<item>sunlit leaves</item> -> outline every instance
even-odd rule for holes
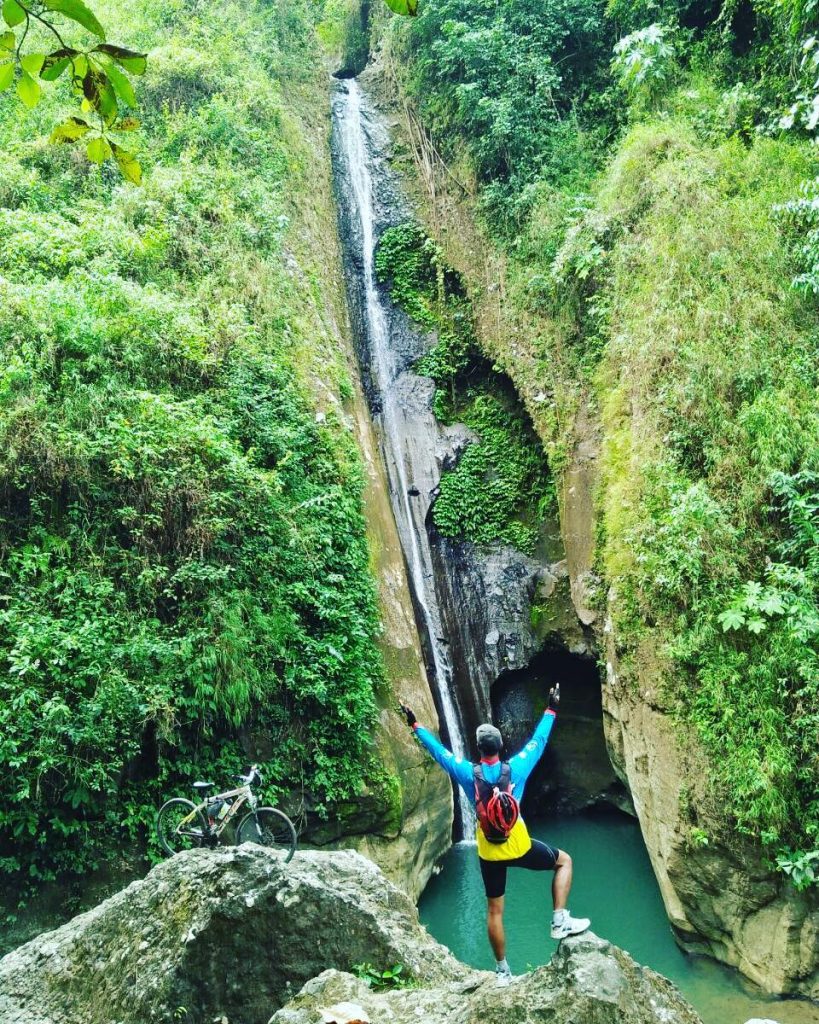
[[[136,107],[137,103],[135,92],[128,78],[116,67],[112,65],[107,68],[107,76],[116,94],[117,98],[127,105],[132,107]]]
[[[112,141],[111,146],[112,152],[121,172],[126,179],[137,185],[141,184],[141,168],[134,155]],[[118,127],[122,128],[122,124]]]
[[[21,101],[30,109],[36,106],[40,99],[42,91],[38,81],[26,72],[23,72],[17,82],[17,93]]]
[[[104,29],[92,11],[80,0],[44,0],[45,7],[51,11],[59,13],[76,22],[101,39],[105,39]]]
[[[40,77],[46,81],[55,81],[71,64],[74,59],[78,57],[80,51],[70,48],[62,48],[61,48],[47,55],[44,60],[42,68],[40,72]]]
[[[20,60],[21,67],[31,76],[39,76],[45,60],[45,55],[40,53],[30,53],[22,56]]]
[[[70,69],[70,83],[73,93],[81,98],[81,108],[84,114],[97,118],[99,123],[94,125],[84,118],[70,118],[56,127],[51,134],[52,143],[73,144],[93,131],[93,136],[85,141],[88,160],[98,165],[113,158],[125,178],[135,184],[141,181],[141,170],[135,155],[107,138],[109,131],[135,131],[139,124],[134,118],[121,118],[120,106],[135,108],[138,99],[128,75],[143,75],[147,65],[147,54],[105,42],[104,29],[94,13],[82,0],[46,0],[32,14],[16,0],[2,0],[2,16],[9,29],[25,23],[22,40],[27,37],[33,17],[56,38],[61,45],[51,52],[18,52],[16,34],[11,30],[0,33],[0,92],[7,89],[16,81],[17,98],[29,109],[38,105],[42,95],[41,82],[55,82]],[[54,14],[83,28],[99,40],[89,50],[69,45],[62,38],[67,29],[62,24],[59,29],[50,20]]]
[[[64,143],[76,141],[91,131],[91,127],[86,121],[79,117],[74,116],[55,128],[52,133],[50,139],[51,143]]]
[[[14,0],[4,0],[2,7],[2,18],[11,29],[23,23],[26,19],[26,14],[23,8]]]
[[[102,43],[95,48],[95,52],[103,53],[119,64],[127,71],[132,74],[141,75],[145,73],[147,66],[147,58],[145,54],[110,44]]]
[[[113,151],[108,141],[102,137],[96,137],[87,144],[86,151],[89,160],[95,163],[101,164],[113,155]]]

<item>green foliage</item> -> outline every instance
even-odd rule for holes
[[[542,447],[513,391],[479,355],[475,341],[470,307],[456,274],[447,266],[442,249],[414,223],[406,223],[385,231],[376,254],[376,270],[380,281],[389,282],[392,299],[422,326],[438,334],[438,342],[416,365],[417,372],[433,377],[437,385],[434,403],[435,414],[445,423],[462,422],[477,433],[479,440],[466,446],[455,467],[442,473],[439,495],[433,506],[433,522],[444,536],[468,538],[478,544],[507,543],[529,553],[534,550],[544,517],[554,509],[555,497]]]
[[[777,859],[777,866],[787,875],[791,878],[796,889],[800,891],[804,891],[814,885],[819,884],[819,849],[803,854],[795,854],[790,851],[781,855]]]
[[[611,331],[597,377],[606,428],[605,567],[618,595],[614,620],[627,670],[639,676],[647,648],[661,649],[666,696],[708,752],[715,782],[738,831],[758,837],[773,857],[780,849],[813,850],[819,835],[815,738],[819,715],[815,557],[816,513],[814,456],[819,425],[814,402],[816,316],[789,287],[786,257],[771,208],[804,172],[805,156],[784,144],[761,140],[748,150],[739,140],[707,150],[677,125],[636,130],[611,168],[595,202],[610,250],[601,287],[609,296]],[[624,410],[640,402],[639,432]]]
[[[793,288],[815,295],[819,295],[819,177],[800,184],[800,197],[778,205],[775,208],[794,235],[796,240],[795,247],[799,263],[799,272],[792,278]]]
[[[582,99],[606,88],[601,74],[605,40],[599,4],[594,0],[570,3],[565,0],[508,0],[498,5],[494,0],[437,0],[424,6],[406,31],[406,52],[411,65],[411,91],[443,146],[454,131],[466,142],[482,182],[509,182],[502,198],[512,200],[515,193],[544,172],[557,176],[582,162],[576,131],[566,133],[564,122],[572,123]]]
[[[141,167],[131,151],[128,134],[139,127],[139,122],[122,112],[122,107],[133,109],[138,105],[134,89],[128,75],[144,75],[147,65],[146,54],[106,42],[106,33],[96,16],[81,0],[45,0],[41,3],[27,0],[4,0],[1,15],[9,29],[0,35],[0,92],[9,88],[16,79],[16,93],[21,102],[30,110],[38,105],[43,95],[40,82],[54,82],[69,71],[69,90],[81,103],[82,115],[71,115],[52,131],[51,143],[72,145],[83,139],[88,160],[99,165],[113,157],[123,177],[136,184],[141,183]],[[68,45],[65,40],[66,31],[80,26],[91,40]]]
[[[648,106],[655,104],[662,91],[666,87],[673,71],[674,51],[668,27],[654,23],[643,29],[637,30],[619,40],[615,46],[612,69],[617,78],[619,86],[632,101]]]
[[[488,386],[468,389],[451,417],[465,423],[477,433],[480,442],[469,444],[462,453],[455,468],[442,475],[439,495],[433,507],[433,522],[444,536],[465,537],[479,544],[502,542],[532,554],[538,540],[542,522],[547,514],[554,511],[555,498],[546,467],[546,460],[540,443],[531,426],[514,402],[498,394],[490,382]]]
[[[413,983],[411,978],[405,974],[403,965],[397,964],[383,970],[378,969],[368,962],[353,965],[353,973],[367,984],[367,986],[375,991],[385,991],[410,987]]]
[[[379,628],[361,504],[362,472],[354,442],[331,408],[319,423],[305,379],[317,354],[332,385],[331,341],[316,310],[317,271],[302,259],[293,201],[310,194],[311,153],[303,124],[285,108],[269,61],[280,61],[290,88],[321,76],[311,31],[321,12],[310,5],[235,3],[222,11],[234,35],[181,1],[168,7],[124,2],[108,15],[146,49],[162,38],[165,52],[146,75],[146,88],[161,93],[172,78],[183,83],[176,100],[152,109],[144,188],[125,188],[114,173],[89,176],[81,164],[37,141],[45,115],[36,110],[22,138],[14,110],[0,120],[0,139],[15,141],[0,173],[0,354],[0,547],[0,869],[36,880],[100,863],[126,838],[144,842],[160,800],[202,773],[221,778],[258,760],[273,798],[304,800],[324,815],[339,801],[356,798],[371,771],[369,736],[382,669],[377,649]],[[191,89],[175,57],[192,54],[209,73]],[[283,246],[303,264],[295,273]]]

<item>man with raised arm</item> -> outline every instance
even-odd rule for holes
[[[423,746],[474,802],[478,819],[477,840],[479,862],[487,899],[487,935],[496,960],[497,984],[508,985],[512,977],[506,958],[506,945],[503,918],[507,868],[518,867],[538,871],[553,871],[552,892],[554,909],[551,928],[551,938],[559,939],[585,931],[590,926],[590,919],[572,917],[566,906],[572,882],[572,859],[567,853],[530,837],[519,811],[526,781],[545,750],[555,720],[560,698],[559,684],[550,691],[548,706],[531,739],[515,756],[502,763],[499,757],[503,744],[500,731],[488,722],[479,726],[475,735],[481,760],[474,764],[454,755],[428,730],[419,724],[411,708],[401,702],[401,710]]]

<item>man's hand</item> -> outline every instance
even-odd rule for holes
[[[560,701],[560,685],[558,682],[549,692],[548,708],[553,711],[557,711]]]
[[[417,718],[412,709],[401,701],[399,701],[399,705],[401,712],[406,716],[407,723],[410,728],[414,727],[417,722]]]

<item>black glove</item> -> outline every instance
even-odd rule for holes
[[[557,711],[560,701],[560,685],[558,682],[549,692],[548,708],[553,711]]]
[[[417,718],[414,711],[402,702],[399,701],[399,705],[401,712],[406,716],[407,723],[410,728],[414,727],[417,722]]]

